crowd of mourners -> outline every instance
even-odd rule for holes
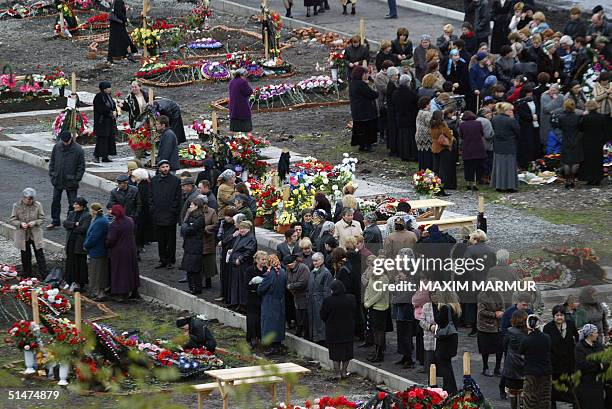
[[[407,28],[399,28],[394,41],[383,41],[375,58],[371,62],[369,45],[355,35],[345,51],[352,119],[352,145],[363,151],[371,151],[376,143],[386,144],[389,154],[405,161],[417,161],[419,169],[430,169],[440,176],[446,191],[457,187],[456,168],[461,158],[468,190],[477,190],[477,183],[488,184],[498,190],[512,192],[518,189],[518,170],[528,170],[531,163],[547,154],[559,154],[567,188],[573,188],[578,178],[590,185],[600,185],[603,175],[603,147],[612,137],[608,130],[612,120],[612,45],[611,41],[612,27],[601,6],[594,7],[589,21],[585,21],[581,8],[572,7],[563,31],[555,31],[549,25],[543,12],[534,10],[534,2],[466,0],[465,20],[458,31],[452,24],[443,25],[440,37],[433,38],[425,33],[413,44]],[[599,73],[592,89],[585,93],[584,74],[596,65]]]

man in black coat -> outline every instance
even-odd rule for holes
[[[111,95],[111,83],[103,80],[99,85],[100,92],[95,96],[93,101],[94,115],[94,122],[93,126],[96,139],[96,145],[94,151],[94,162],[99,163],[101,157],[103,162],[111,162],[108,155],[117,155],[116,148],[115,138],[117,134],[117,126],[116,122],[117,112],[116,104]]]
[[[158,249],[160,261],[160,265],[154,268],[164,268],[173,269],[176,261],[176,227],[179,218],[181,206],[181,190],[179,178],[170,173],[170,163],[166,160],[162,160],[158,162],[158,174],[151,180],[151,197],[150,210],[155,227],[158,241]]]
[[[189,341],[183,346],[184,349],[201,348],[203,347],[210,352],[214,353],[216,349],[216,341],[212,333],[208,328],[206,324],[201,318],[182,317],[176,320],[176,324],[178,328],[182,328],[187,336],[189,337]]]
[[[59,135],[60,140],[53,148],[49,164],[49,174],[51,182],[54,187],[52,205],[51,209],[52,223],[47,226],[47,230],[60,226],[61,200],[62,193],[65,189],[69,206],[69,211],[73,211],[73,204],[77,198],[79,183],[82,179],[85,171],[85,165],[84,152],[81,146],[72,140],[71,132],[63,131]]]
[[[183,200],[179,219],[179,223],[183,223],[185,216],[190,205],[193,199],[199,195],[199,191],[195,188],[194,179],[189,177],[182,180],[180,184],[181,185],[182,195]]]
[[[158,163],[159,162],[164,160],[169,162],[170,170],[174,172],[180,168],[180,163],[179,159],[177,137],[170,127],[169,117],[162,115],[158,118],[156,125],[157,130],[161,133],[157,156]]]
[[[110,198],[107,204],[107,209],[111,209],[114,204],[119,204],[124,207],[126,215],[133,218],[137,215],[138,187],[129,185],[129,176],[122,174],[117,176],[116,180],[118,185],[117,188],[112,190],[110,194]]]
[[[186,142],[186,135],[185,135],[183,122],[181,114],[181,110],[179,106],[176,102],[166,98],[158,98],[153,103],[155,110],[162,116],[168,117],[169,121],[169,126],[176,136],[178,144]]]

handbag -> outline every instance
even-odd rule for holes
[[[450,337],[458,333],[451,316],[450,306],[447,305],[448,320],[448,324],[444,327],[443,328],[439,328],[435,334],[435,338],[438,339],[445,339]]]

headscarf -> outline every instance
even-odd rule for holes
[[[124,217],[125,213],[125,211],[122,205],[118,204],[116,204],[111,207],[111,212],[117,221],[118,220]]]
[[[526,324],[527,328],[532,330],[536,330],[538,326],[539,318],[536,314],[531,314],[527,317]]]
[[[86,208],[88,203],[86,199],[80,196],[76,198],[74,202],[75,203],[79,204],[81,207]]]
[[[396,67],[389,67],[387,70],[387,75],[389,78],[394,75],[399,75],[399,69]]]
[[[409,85],[411,81],[411,76],[407,74],[402,74],[399,79],[399,86],[401,87],[405,86],[409,86]]]
[[[579,332],[580,332],[580,339],[585,339],[590,335],[595,332],[598,332],[598,328],[594,324],[586,323],[582,328]]]
[[[322,237],[323,234],[329,231],[335,227],[334,223],[330,221],[325,221],[322,226],[321,229],[321,233],[320,231],[319,237]]]
[[[106,81],[103,81],[99,83],[99,87],[100,91],[104,91],[104,90],[112,87],[110,82]]]
[[[341,295],[345,294],[346,290],[344,285],[342,281],[335,279],[334,279],[330,285],[330,287],[332,295]]]
[[[451,57],[455,55],[459,55],[459,50],[457,49],[452,49],[449,54],[449,56],[447,64],[447,75],[448,77],[451,73],[452,64],[453,62]],[[460,61],[464,63],[465,63],[465,60],[464,59],[460,57],[459,60]]]
[[[226,169],[220,174],[218,178],[224,180],[222,181],[227,181],[233,177],[237,176],[236,175],[236,174],[233,170],[229,169]]]
[[[36,190],[33,188],[28,187],[23,190],[23,197],[26,198],[35,198],[36,196]]]
[[[367,71],[365,68],[359,65],[355,67],[354,67],[351,73],[351,78],[354,80],[361,80],[363,76]]]

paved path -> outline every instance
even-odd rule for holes
[[[368,38],[378,41],[395,39],[397,28],[403,26],[408,28],[414,44],[421,34],[440,35],[442,31],[441,27],[447,23],[452,23],[459,29],[458,21],[413,10],[402,8],[398,10],[398,19],[390,20],[383,19],[388,12],[387,3],[376,0],[359,0],[357,7],[357,12],[356,16],[342,15],[342,9],[337,0],[329,0],[331,10],[317,16],[305,17],[306,11],[302,0],[294,0],[294,6],[292,12],[294,18],[335,30],[353,34],[357,34],[359,30],[359,19],[364,17],[366,24],[366,34]],[[284,16],[285,12],[282,0],[268,0],[269,8],[276,10]],[[234,0],[235,2],[259,9],[260,0]]]

